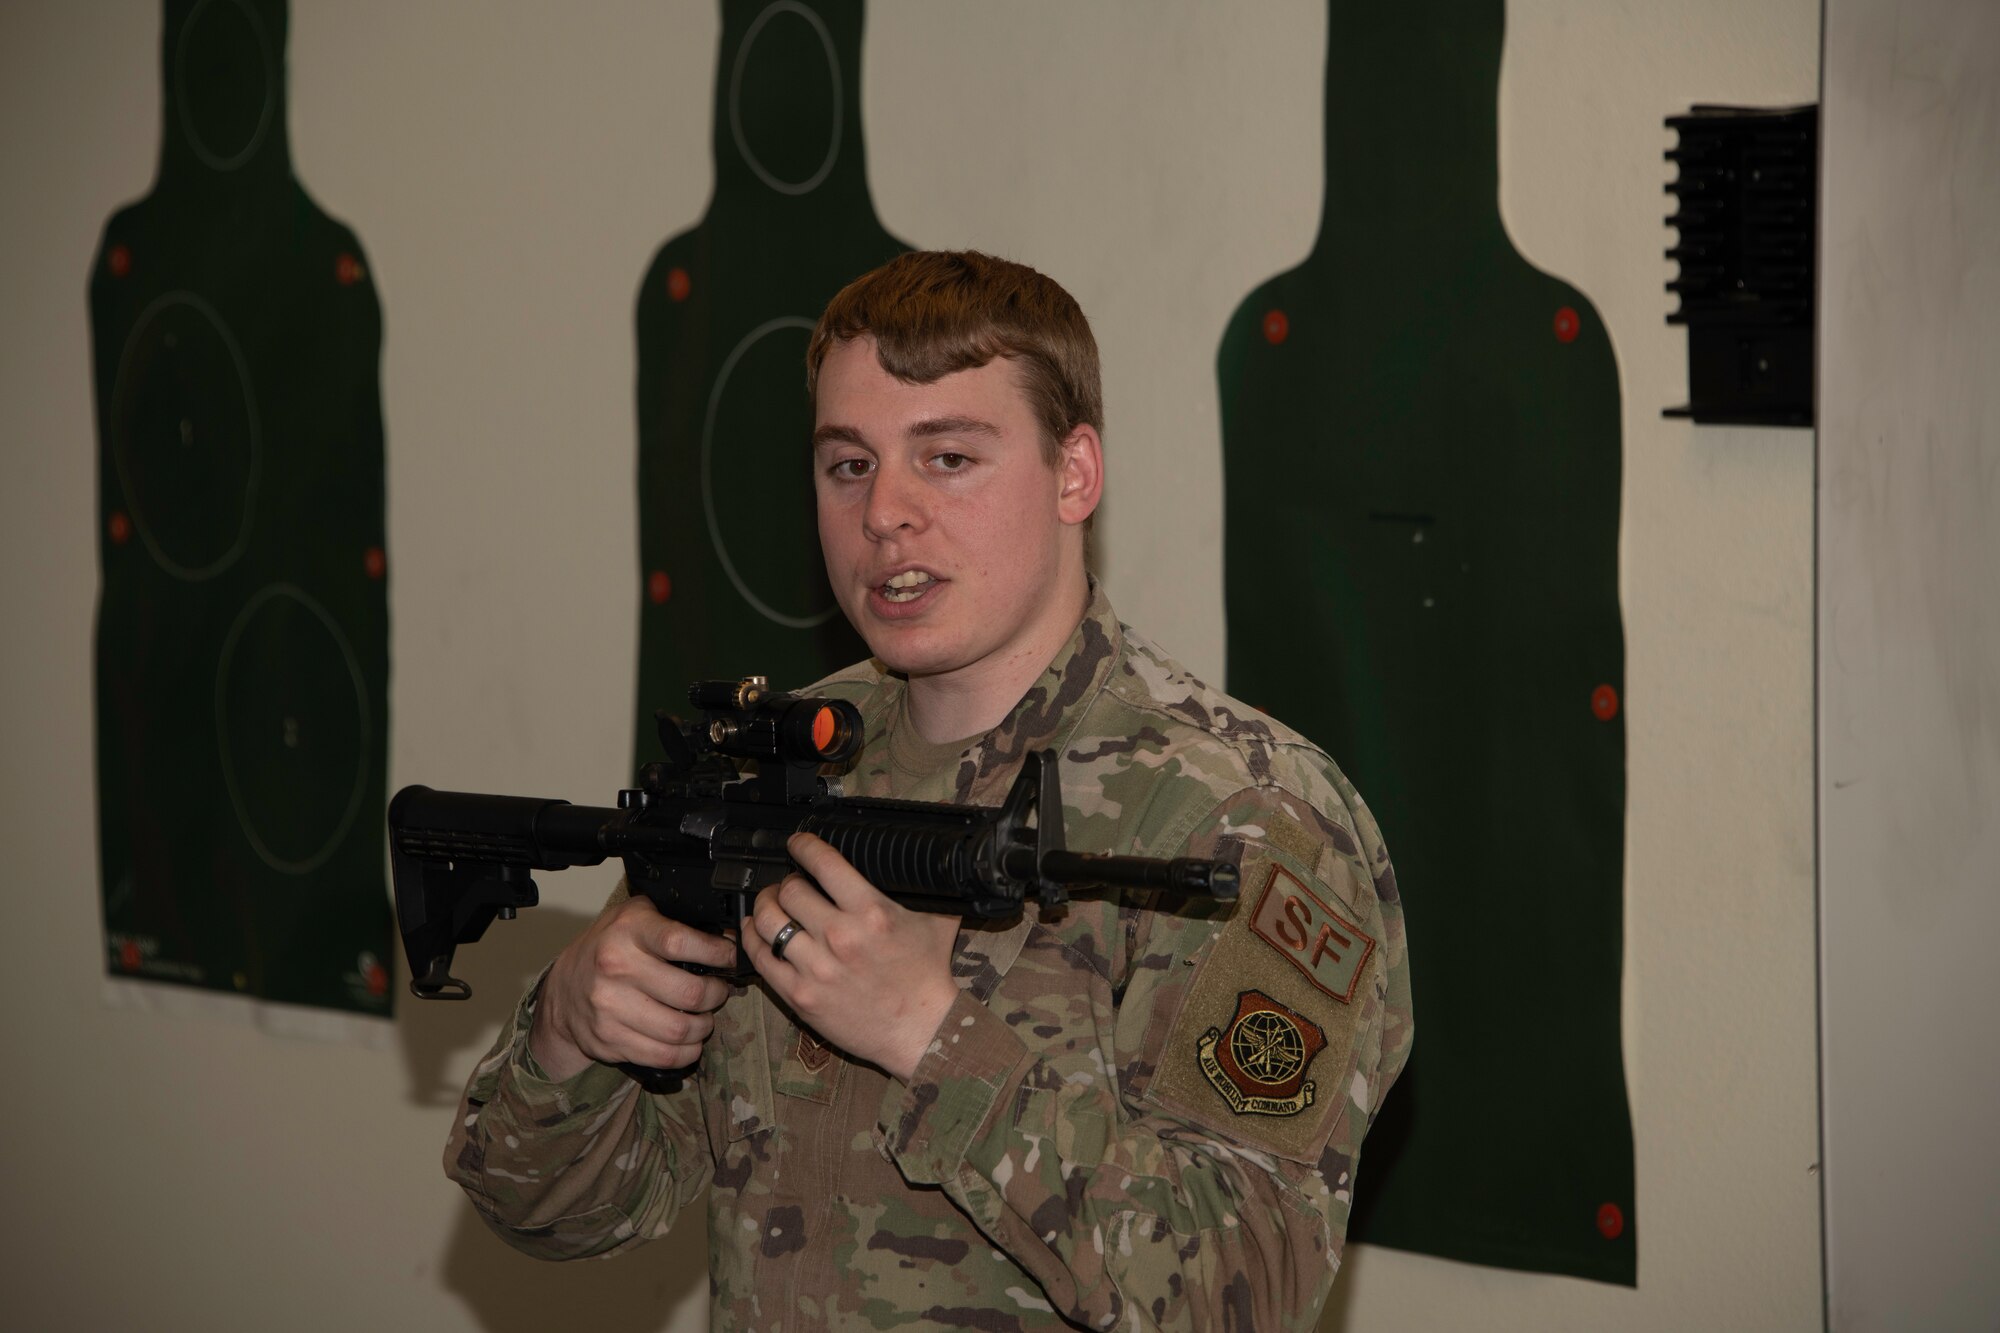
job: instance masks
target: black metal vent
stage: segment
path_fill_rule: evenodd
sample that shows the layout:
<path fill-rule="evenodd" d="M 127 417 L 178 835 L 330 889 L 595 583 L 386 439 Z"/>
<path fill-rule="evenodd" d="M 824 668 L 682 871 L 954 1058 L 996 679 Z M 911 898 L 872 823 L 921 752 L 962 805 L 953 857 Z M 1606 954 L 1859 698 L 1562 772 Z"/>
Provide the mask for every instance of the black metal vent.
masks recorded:
<path fill-rule="evenodd" d="M 1679 207 L 1665 222 L 1679 230 L 1679 243 L 1665 253 L 1680 265 L 1680 276 L 1666 285 L 1682 302 L 1667 322 L 1688 327 L 1689 405 L 1664 412 L 1703 424 L 1813 425 L 1817 106 L 1778 110 L 1697 105 L 1689 114 L 1667 118 L 1666 125 L 1679 133 L 1679 145 L 1664 155 L 1679 166 L 1679 178 L 1665 187 Z"/>

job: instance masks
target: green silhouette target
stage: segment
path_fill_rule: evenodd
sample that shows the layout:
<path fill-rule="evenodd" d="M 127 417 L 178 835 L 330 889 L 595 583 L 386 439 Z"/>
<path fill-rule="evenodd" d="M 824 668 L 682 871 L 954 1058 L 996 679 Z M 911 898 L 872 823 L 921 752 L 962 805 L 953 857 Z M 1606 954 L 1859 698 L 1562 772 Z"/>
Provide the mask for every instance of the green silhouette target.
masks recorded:
<path fill-rule="evenodd" d="M 96 645 L 97 778 L 107 966 L 111 974 L 371 1014 L 390 1012 L 390 914 L 382 875 L 388 625 L 379 368 L 382 315 L 358 238 L 312 203 L 292 173 L 286 139 L 284 68 L 287 10 L 278 0 L 168 0 L 163 19 L 163 138 L 154 191 L 107 222 L 89 290 L 98 422 L 100 591 Z"/>
<path fill-rule="evenodd" d="M 1631 1283 L 1637 1279 L 1632 1143 L 1619 1038 L 1625 767 L 1623 640 L 1617 580 L 1621 450 L 1618 374 L 1607 332 L 1585 296 L 1518 257 L 1498 217 L 1496 96 L 1503 32 L 1500 0 L 1453 0 L 1429 7 L 1330 5 L 1324 218 L 1310 258 L 1254 290 L 1227 325 L 1218 359 L 1225 439 L 1227 670 L 1231 692 L 1302 730 L 1338 758 L 1378 815 L 1394 860 L 1409 936 L 1417 1034 L 1411 1062 L 1368 1138 L 1355 1191 L 1352 1238 L 1470 1261 Z"/>

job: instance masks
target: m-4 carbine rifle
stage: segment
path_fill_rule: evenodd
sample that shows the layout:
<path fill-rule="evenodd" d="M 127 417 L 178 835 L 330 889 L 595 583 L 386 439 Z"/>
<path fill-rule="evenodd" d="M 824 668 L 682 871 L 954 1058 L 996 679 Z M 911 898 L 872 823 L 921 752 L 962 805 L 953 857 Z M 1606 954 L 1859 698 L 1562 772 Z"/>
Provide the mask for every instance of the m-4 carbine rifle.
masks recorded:
<path fill-rule="evenodd" d="M 663 915 L 713 934 L 740 927 L 759 891 L 795 870 L 786 842 L 797 831 L 825 839 L 880 891 L 907 908 L 977 919 L 1013 918 L 1031 894 L 1046 906 L 1060 906 L 1076 886 L 1132 887 L 1227 899 L 1237 896 L 1237 868 L 1229 862 L 1190 858 L 1168 860 L 1072 852 L 1065 849 L 1056 758 L 1051 749 L 1032 753 L 1000 807 L 981 807 L 845 796 L 823 769 L 852 761 L 864 742 L 861 713 L 847 701 L 772 692 L 763 677 L 696 683 L 688 692 L 698 720 L 657 715 L 666 760 L 642 766 L 638 788 L 621 791 L 617 808 L 583 807 L 559 800 L 403 788 L 389 804 L 388 815 L 395 900 L 414 993 L 424 999 L 466 999 L 472 988 L 450 972 L 456 945 L 477 941 L 490 923 L 540 901 L 532 874 L 622 859 L 631 892 L 647 897 Z M 682 967 L 742 982 L 755 975 L 739 942 L 733 968 Z M 684 1071 L 626 1070 L 655 1092 L 673 1089 Z"/>

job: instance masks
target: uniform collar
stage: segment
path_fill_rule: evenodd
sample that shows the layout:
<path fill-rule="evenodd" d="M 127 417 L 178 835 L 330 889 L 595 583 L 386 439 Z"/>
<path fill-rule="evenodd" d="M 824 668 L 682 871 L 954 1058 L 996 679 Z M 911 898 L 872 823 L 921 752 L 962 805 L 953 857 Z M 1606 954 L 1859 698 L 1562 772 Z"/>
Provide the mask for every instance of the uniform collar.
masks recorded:
<path fill-rule="evenodd" d="M 1094 576 L 1089 577 L 1089 598 L 1084 616 L 1061 650 L 1029 688 L 1007 717 L 968 752 L 968 762 L 961 766 L 954 799 L 961 803 L 997 804 L 1029 753 L 1045 748 L 1064 749 L 1084 717 L 1089 705 L 1105 686 L 1123 645 L 1123 631 L 1103 590 Z"/>

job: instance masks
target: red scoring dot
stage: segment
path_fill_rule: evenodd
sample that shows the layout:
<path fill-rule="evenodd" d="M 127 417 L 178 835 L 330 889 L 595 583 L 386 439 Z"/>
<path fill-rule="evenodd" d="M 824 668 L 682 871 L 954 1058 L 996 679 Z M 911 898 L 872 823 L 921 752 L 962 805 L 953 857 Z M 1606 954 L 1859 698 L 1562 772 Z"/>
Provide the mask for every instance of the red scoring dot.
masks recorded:
<path fill-rule="evenodd" d="M 108 531 L 111 541 L 116 545 L 123 545 L 130 539 L 132 528 L 128 517 L 123 511 L 114 511 L 109 517 L 107 524 Z"/>
<path fill-rule="evenodd" d="M 130 272 L 132 262 L 130 248 L 123 244 L 116 244 L 109 250 L 107 257 L 107 267 L 112 276 L 122 278 Z"/>
<path fill-rule="evenodd" d="M 1614 1240 L 1621 1236 L 1625 1227 L 1625 1219 L 1622 1210 L 1617 1204 L 1608 1202 L 1601 1205 L 1597 1212 L 1596 1225 L 1601 1234 L 1608 1240 Z"/>
<path fill-rule="evenodd" d="M 672 588 L 672 581 L 664 571 L 655 571 L 650 574 L 648 581 L 648 596 L 653 604 L 663 604 L 670 599 Z"/>
<path fill-rule="evenodd" d="M 1275 345 L 1283 343 L 1289 335 L 1289 319 L 1285 312 L 1279 309 L 1274 309 L 1267 312 L 1263 319 L 1262 326 L 1263 333 L 1268 343 Z"/>
<path fill-rule="evenodd" d="M 1620 701 L 1618 693 L 1614 687 L 1607 684 L 1596 687 L 1591 697 L 1591 710 L 1600 721 L 1609 721 L 1616 717 L 1620 708 Z"/>
<path fill-rule="evenodd" d="M 1554 317 L 1553 326 L 1555 337 L 1562 343 L 1572 343 L 1577 337 L 1580 330 L 1580 322 L 1577 312 L 1571 307 L 1565 306 L 1558 309 Z"/>
<path fill-rule="evenodd" d="M 351 286 L 359 282 L 365 275 L 365 269 L 358 259 L 350 253 L 342 252 L 336 258 L 334 267 L 336 280 L 343 286 Z"/>
<path fill-rule="evenodd" d="M 386 995 L 388 987 L 388 973 L 379 961 L 369 960 L 364 973 L 365 984 L 370 995 L 377 997 Z"/>
<path fill-rule="evenodd" d="M 386 572 L 386 554 L 381 546 L 370 546 L 364 554 L 364 568 L 368 578 L 378 580 L 383 578 Z"/>
<path fill-rule="evenodd" d="M 669 295 L 676 302 L 684 301 L 691 292 L 691 280 L 686 270 L 675 266 L 668 273 L 666 282 Z"/>
<path fill-rule="evenodd" d="M 142 955 L 139 946 L 135 941 L 125 940 L 120 947 L 120 965 L 127 971 L 138 971 L 141 965 Z"/>

